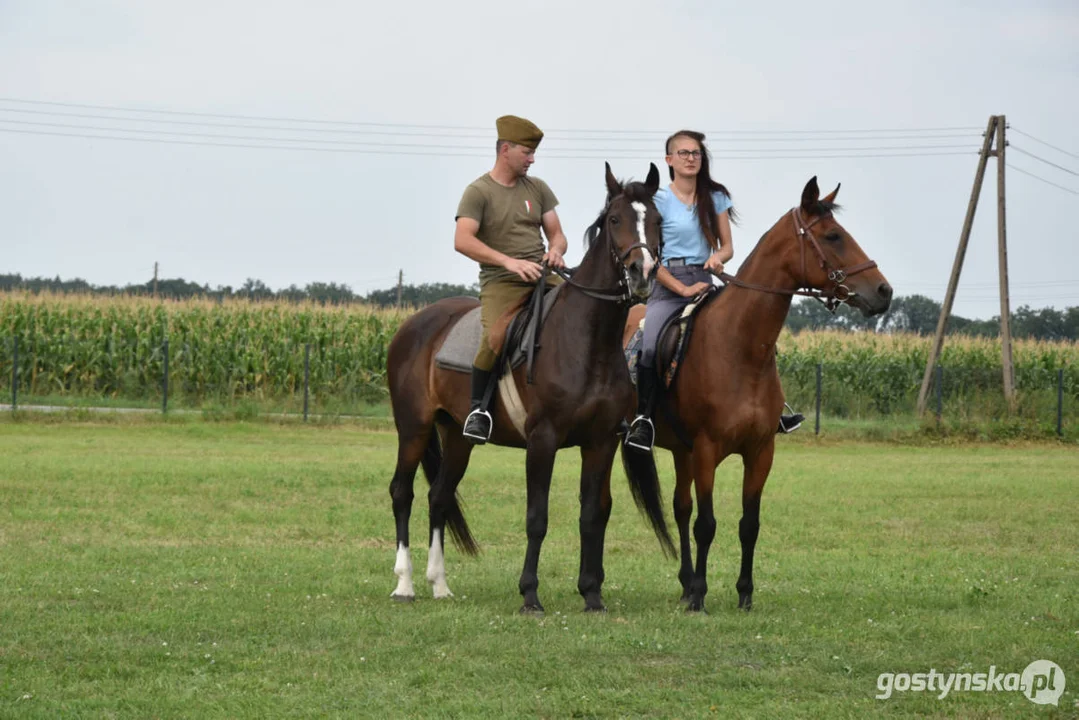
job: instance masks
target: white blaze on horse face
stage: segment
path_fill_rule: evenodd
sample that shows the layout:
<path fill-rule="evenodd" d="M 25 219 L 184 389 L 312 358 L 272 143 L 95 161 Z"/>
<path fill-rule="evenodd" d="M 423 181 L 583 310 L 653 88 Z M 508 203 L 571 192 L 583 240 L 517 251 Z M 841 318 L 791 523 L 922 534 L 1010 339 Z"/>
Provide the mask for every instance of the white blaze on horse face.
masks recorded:
<path fill-rule="evenodd" d="M 398 577 L 398 583 L 396 588 L 391 597 L 406 599 L 414 598 L 414 590 L 412 580 L 412 566 L 409 547 L 400 542 L 398 546 L 394 572 Z"/>
<path fill-rule="evenodd" d="M 637 213 L 637 229 L 640 242 L 647 246 L 645 226 L 645 220 L 647 209 L 643 203 L 639 202 L 634 202 L 630 204 Z M 652 270 L 655 264 L 648 247 L 641 248 L 644 258 L 644 273 L 646 278 L 651 276 Z"/>
<path fill-rule="evenodd" d="M 427 579 L 432 586 L 433 597 L 438 599 L 454 596 L 447 585 L 441 536 L 442 531 L 436 528 L 432 533 L 432 540 L 428 558 Z"/>

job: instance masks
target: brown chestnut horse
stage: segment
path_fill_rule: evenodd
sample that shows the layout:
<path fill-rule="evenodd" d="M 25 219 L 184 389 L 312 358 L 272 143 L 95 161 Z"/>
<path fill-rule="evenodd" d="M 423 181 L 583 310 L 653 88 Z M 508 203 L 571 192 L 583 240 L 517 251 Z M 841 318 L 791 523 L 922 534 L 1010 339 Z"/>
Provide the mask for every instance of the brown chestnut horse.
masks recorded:
<path fill-rule="evenodd" d="M 698 312 L 686 352 L 671 387 L 660 398 L 655 414 L 657 444 L 672 451 L 676 473 L 674 510 L 680 541 L 682 599 L 690 610 L 703 610 L 707 588 L 707 561 L 716 526 L 712 496 L 716 468 L 728 455 L 737 454 L 743 458 L 742 517 L 738 527 L 742 551 L 741 571 L 736 584 L 740 609 L 752 607 L 754 552 L 760 526 L 759 517 L 762 492 L 773 463 L 777 425 L 785 403 L 776 365 L 776 343 L 795 294 L 813 295 L 833 306 L 844 301 L 869 316 L 883 313 L 890 305 L 893 289 L 851 235 L 834 218 L 836 190 L 821 199 L 815 176 L 804 188 L 800 204 L 784 215 L 761 239 L 733 278 L 723 274 L 728 287 Z M 696 566 L 692 563 L 689 528 L 695 486 L 699 513 L 692 529 L 698 552 Z M 633 308 L 626 327 L 623 341 L 627 343 L 637 328 L 645 308 Z"/>
<path fill-rule="evenodd" d="M 534 358 L 532 385 L 526 382 L 524 365 L 514 372 L 515 385 L 527 414 L 523 434 L 516 430 L 503 401 L 494 403 L 492 443 L 526 449 L 527 529 L 528 547 L 518 587 L 524 599 L 522 612 L 543 612 L 537 593 L 539 553 L 548 525 L 548 497 L 556 450 L 580 445 L 581 557 L 578 587 L 588 610 L 602 610 L 603 546 L 611 507 L 610 476 L 623 418 L 633 404 L 633 389 L 620 340 L 631 300 L 648 297 L 660 252 L 660 217 L 652 200 L 659 183 L 659 172 L 653 164 L 645 183 L 620 184 L 606 167 L 607 206 L 586 234 L 589 246 L 582 262 L 557 295 L 542 328 L 540 348 Z M 472 555 L 478 551 L 455 494 L 474 447 L 462 434 L 462 423 L 470 408 L 470 375 L 437 367 L 435 358 L 454 323 L 479 304 L 474 298 L 456 298 L 437 302 L 415 314 L 400 327 L 388 349 L 388 383 L 399 442 L 397 465 L 390 489 L 397 530 L 396 599 L 411 600 L 414 596 L 409 545 L 409 526 L 415 473 L 421 462 L 429 484 L 430 531 L 427 576 L 436 598 L 450 596 L 444 568 L 444 531 L 447 526 L 459 548 Z M 622 460 L 635 499 L 648 518 L 664 546 L 673 554 L 673 543 L 666 528 L 653 454 L 623 449 Z"/>

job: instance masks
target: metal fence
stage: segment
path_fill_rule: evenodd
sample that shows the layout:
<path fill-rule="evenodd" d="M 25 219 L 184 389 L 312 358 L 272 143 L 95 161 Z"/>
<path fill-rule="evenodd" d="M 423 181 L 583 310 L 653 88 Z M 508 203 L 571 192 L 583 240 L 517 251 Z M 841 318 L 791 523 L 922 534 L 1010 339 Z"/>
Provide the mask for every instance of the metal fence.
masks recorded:
<path fill-rule="evenodd" d="M 273 349 L 231 346 L 225 343 L 115 342 L 56 337 L 26 346 L 15 337 L 7 337 L 0 348 L 0 395 L 10 399 L 12 408 L 29 405 L 70 407 L 99 406 L 122 408 L 211 410 L 244 408 L 251 413 L 294 413 L 307 419 L 311 413 L 342 415 L 367 414 L 371 404 L 386 400 L 384 346 L 357 353 L 355 347 L 332 343 L 274 344 Z M 1017 401 L 1011 406 L 1004 401 L 1001 368 L 937 366 L 928 408 L 938 421 L 980 423 L 1019 419 L 1035 423 L 1062 436 L 1076 424 L 1079 404 L 1079 374 L 1076 369 L 1029 367 L 1016 372 Z M 871 363 L 812 363 L 779 355 L 779 369 L 787 402 L 813 419 L 816 432 L 830 420 L 892 420 L 917 417 L 916 404 L 923 367 L 873 367 Z"/>

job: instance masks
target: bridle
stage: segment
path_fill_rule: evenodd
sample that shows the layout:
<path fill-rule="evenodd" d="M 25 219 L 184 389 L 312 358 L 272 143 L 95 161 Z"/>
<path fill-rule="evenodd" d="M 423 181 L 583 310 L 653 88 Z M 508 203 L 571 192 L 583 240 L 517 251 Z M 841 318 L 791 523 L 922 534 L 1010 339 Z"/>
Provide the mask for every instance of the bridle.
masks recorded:
<path fill-rule="evenodd" d="M 558 275 L 568 284 L 580 291 L 587 296 L 598 300 L 615 302 L 621 304 L 633 304 L 634 298 L 629 285 L 629 273 L 625 263 L 626 258 L 636 249 L 643 249 L 650 252 L 649 246 L 641 241 L 628 246 L 620 255 L 615 247 L 613 240 L 613 234 L 601 229 L 607 220 L 612 199 L 607 204 L 598 220 L 586 232 L 597 230 L 601 232 L 606 232 L 608 248 L 614 263 L 620 270 L 620 275 L 616 293 L 604 288 L 593 288 L 584 286 L 573 280 L 572 275 L 561 268 L 547 267 L 547 269 Z M 651 273 L 654 278 L 660 263 L 660 258 L 658 257 Z"/>
<path fill-rule="evenodd" d="M 847 302 L 856 295 L 845 283 L 848 278 L 877 266 L 876 261 L 870 260 L 844 268 L 835 268 L 825 255 L 819 241 L 810 229 L 820 221 L 831 216 L 830 211 L 822 214 L 809 223 L 805 222 L 800 209 L 796 207 L 790 211 L 800 243 L 801 265 L 801 282 L 798 289 L 794 290 L 775 288 L 748 283 L 726 273 L 721 273 L 720 278 L 724 283 L 747 289 L 782 295 L 811 297 L 823 303 L 833 314 L 839 305 Z M 819 290 L 808 286 L 806 267 L 806 248 L 807 240 L 817 257 L 819 267 L 825 271 L 832 286 L 826 290 Z"/>

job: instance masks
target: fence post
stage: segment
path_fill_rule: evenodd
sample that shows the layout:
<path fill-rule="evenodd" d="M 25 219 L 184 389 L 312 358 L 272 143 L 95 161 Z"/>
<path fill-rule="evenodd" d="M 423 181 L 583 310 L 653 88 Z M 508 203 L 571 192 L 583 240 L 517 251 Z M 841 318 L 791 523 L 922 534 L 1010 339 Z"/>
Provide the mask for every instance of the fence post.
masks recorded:
<path fill-rule="evenodd" d="M 940 424 L 942 415 L 942 401 L 943 379 L 943 367 L 940 365 L 936 365 L 936 417 L 938 428 Z"/>
<path fill-rule="evenodd" d="M 308 418 L 309 400 L 309 370 L 310 350 L 311 346 L 308 342 L 305 346 L 304 377 L 304 389 L 303 414 L 304 422 L 307 422 Z"/>
<path fill-rule="evenodd" d="M 1057 433 L 1058 437 L 1063 437 L 1062 419 L 1063 415 L 1063 409 L 1064 371 L 1061 367 L 1058 371 L 1058 401 L 1057 424 Z"/>
<path fill-rule="evenodd" d="M 816 367 L 816 388 L 815 411 L 815 435 L 819 435 L 820 431 L 821 406 L 822 384 L 822 363 L 818 363 Z"/>
<path fill-rule="evenodd" d="M 18 369 L 18 336 L 13 336 L 13 358 L 12 381 L 12 411 L 14 412 L 17 408 Z"/>
<path fill-rule="evenodd" d="M 163 345 L 164 360 L 163 367 L 162 387 L 163 391 L 162 410 L 163 414 L 167 413 L 168 391 L 168 379 L 169 343 L 168 339 L 165 339 Z"/>

